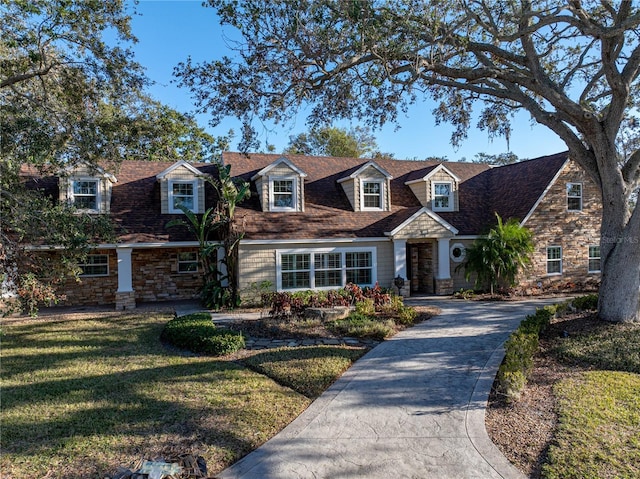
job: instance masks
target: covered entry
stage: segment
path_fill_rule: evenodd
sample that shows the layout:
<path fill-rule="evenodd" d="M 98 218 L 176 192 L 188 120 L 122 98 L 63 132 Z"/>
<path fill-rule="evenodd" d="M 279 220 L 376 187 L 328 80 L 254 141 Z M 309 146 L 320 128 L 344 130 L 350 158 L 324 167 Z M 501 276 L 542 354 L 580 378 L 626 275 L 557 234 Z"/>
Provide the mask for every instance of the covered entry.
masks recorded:
<path fill-rule="evenodd" d="M 458 234 L 458 230 L 427 208 L 423 207 L 392 231 L 385 234 L 392 238 L 394 245 L 394 252 L 395 276 L 403 278 L 410 284 L 405 286 L 413 293 L 421 293 L 441 295 L 453 294 L 453 283 L 449 256 L 450 240 Z"/>

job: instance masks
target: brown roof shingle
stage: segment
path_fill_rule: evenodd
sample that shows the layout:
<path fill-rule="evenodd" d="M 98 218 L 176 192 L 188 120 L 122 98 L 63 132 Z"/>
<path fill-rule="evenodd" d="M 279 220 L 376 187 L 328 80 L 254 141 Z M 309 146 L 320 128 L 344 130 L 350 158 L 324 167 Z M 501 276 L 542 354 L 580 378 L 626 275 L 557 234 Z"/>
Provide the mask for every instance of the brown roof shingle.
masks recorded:
<path fill-rule="evenodd" d="M 262 212 L 254 184 L 251 197 L 237 208 L 237 218 L 244 223 L 247 239 L 289 239 L 382 237 L 423 207 L 405 182 L 423 177 L 436 166 L 439 162 L 380 159 L 374 161 L 393 176 L 391 183 L 392 211 L 370 211 L 354 212 L 338 180 L 347 176 L 369 160 L 364 159 L 292 155 L 224 153 L 223 158 L 224 164 L 231 164 L 231 174 L 247 181 L 259 171 L 284 156 L 308 175 L 304 180 L 305 196 L 305 211 L 297 213 L 277 212 Z M 460 178 L 459 211 L 437 213 L 465 235 L 478 234 L 495 222 L 494 211 L 506 219 L 512 217 L 523 219 L 568 158 L 567 152 L 501 167 L 492 168 L 484 164 L 445 162 L 446 168 Z M 160 214 L 160 188 L 155 176 L 171 165 L 165 162 L 125 161 L 114 173 L 117 179 L 112 190 L 111 215 L 121 230 L 119 240 L 126 243 L 193 241 L 195 237 L 185 228 L 165 228 L 169 220 L 183 216 Z M 206 193 L 206 207 L 213 206 L 216 192 L 207 184 Z M 215 174 L 215 164 L 193 165 L 204 174 Z M 41 181 L 53 195 L 58 195 L 56 181 Z"/>

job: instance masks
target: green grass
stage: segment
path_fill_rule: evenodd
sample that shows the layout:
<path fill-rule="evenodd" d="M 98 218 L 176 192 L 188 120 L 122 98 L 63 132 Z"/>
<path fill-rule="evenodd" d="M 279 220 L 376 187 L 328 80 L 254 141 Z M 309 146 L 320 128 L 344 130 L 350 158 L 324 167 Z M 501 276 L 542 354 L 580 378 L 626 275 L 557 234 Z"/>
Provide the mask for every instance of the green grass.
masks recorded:
<path fill-rule="evenodd" d="M 549 449 L 549 464 L 544 467 L 544 475 L 549 479 L 563 479 L 636 478 L 640 477 L 640 375 L 631 373 L 604 371 L 593 371 L 582 374 L 580 379 L 563 381 L 554 388 L 559 401 L 559 417 L 560 425 L 555 437 L 555 442 Z"/>
<path fill-rule="evenodd" d="M 303 411 L 311 403 L 307 397 L 233 361 L 184 353 L 164 346 L 160 340 L 161 331 L 172 316 L 158 313 L 104 315 L 88 320 L 58 320 L 54 318 L 7 322 L 3 325 L 1 373 L 2 381 L 1 438 L 1 476 L 16 479 L 39 477 L 72 478 L 101 478 L 116 471 L 118 466 L 128 467 L 138 459 L 189 453 L 204 456 L 211 474 L 218 472 L 271 437 Z M 312 397 L 333 381 L 360 353 L 352 350 L 328 352 L 327 348 L 305 348 L 300 352 L 275 353 L 283 371 L 293 371 L 307 378 L 303 390 Z M 322 368 L 311 359 L 315 356 L 328 364 Z M 313 375 L 305 375 L 305 367 L 311 367 Z"/>
<path fill-rule="evenodd" d="M 558 402 L 559 423 L 554 442 L 549 450 L 549 462 L 544 467 L 542 475 L 548 479 L 640 478 L 640 324 L 612 324 L 602 323 L 584 333 L 572 335 L 568 338 L 559 340 L 554 350 L 558 358 L 591 370 L 579 374 L 577 378 L 559 382 L 554 389 Z"/>
<path fill-rule="evenodd" d="M 247 366 L 272 378 L 281 384 L 286 385 L 309 398 L 314 399 L 332 384 L 339 375 L 343 373 L 346 369 L 366 351 L 362 348 L 355 348 L 324 346 L 318 347 L 282 348 L 271 350 L 248 357 L 243 362 Z"/>
<path fill-rule="evenodd" d="M 326 325 L 331 331 L 338 335 L 345 336 L 363 338 L 368 338 L 378 340 L 383 340 L 388 337 L 393 336 L 397 331 L 395 322 L 391 319 L 379 319 L 355 312 L 351 314 L 347 318 L 330 322 Z"/>

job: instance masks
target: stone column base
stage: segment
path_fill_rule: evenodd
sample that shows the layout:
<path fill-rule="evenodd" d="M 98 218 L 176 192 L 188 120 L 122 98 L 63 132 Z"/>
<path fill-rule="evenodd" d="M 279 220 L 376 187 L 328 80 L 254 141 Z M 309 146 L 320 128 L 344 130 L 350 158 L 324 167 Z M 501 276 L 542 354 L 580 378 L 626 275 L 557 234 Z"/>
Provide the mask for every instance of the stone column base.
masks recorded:
<path fill-rule="evenodd" d="M 116 311 L 128 310 L 132 310 L 136 308 L 135 296 L 135 292 L 131 291 L 132 292 L 116 292 L 116 305 L 115 307 Z"/>
<path fill-rule="evenodd" d="M 449 295 L 453 294 L 453 279 L 435 279 L 435 295 Z"/>

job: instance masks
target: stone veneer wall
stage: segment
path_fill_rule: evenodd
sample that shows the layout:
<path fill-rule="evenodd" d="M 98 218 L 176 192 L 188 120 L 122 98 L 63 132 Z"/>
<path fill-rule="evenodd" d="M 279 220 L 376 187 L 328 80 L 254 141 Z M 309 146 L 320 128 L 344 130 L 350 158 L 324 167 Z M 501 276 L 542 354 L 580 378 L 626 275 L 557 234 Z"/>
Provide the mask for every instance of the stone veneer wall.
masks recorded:
<path fill-rule="evenodd" d="M 524 287 L 535 286 L 540 282 L 544 286 L 574 284 L 579 285 L 599 281 L 600 273 L 588 273 L 588 254 L 589 246 L 597 246 L 600 242 L 600 227 L 602 210 L 600 191 L 583 170 L 571 161 L 536 209 L 525 225 L 534 232 L 535 251 L 532 260 L 532 267 L 521 278 L 520 284 Z M 567 210 L 567 202 L 566 187 L 567 183 L 583 183 L 583 210 L 574 212 Z M 548 246 L 561 246 L 563 271 L 560 275 L 547 275 L 547 250 Z"/>
<path fill-rule="evenodd" d="M 177 273 L 178 264 L 177 257 L 179 252 L 197 251 L 197 248 L 165 248 L 161 249 L 134 249 L 132 253 L 132 264 L 133 286 L 137 302 L 150 302 L 189 299 L 193 299 L 199 297 L 199 289 L 202 284 L 202 276 L 201 269 L 195 273 Z"/>
<path fill-rule="evenodd" d="M 71 278 L 67 279 L 61 286 L 57 288 L 58 293 L 66 296 L 65 300 L 58 303 L 62 306 L 102 305 L 115 303 L 115 293 L 118 287 L 117 270 L 117 258 L 115 250 L 98 250 L 92 251 L 92 254 L 106 254 L 109 258 L 109 276 L 80 277 L 78 282 Z M 54 254 L 47 257 L 54 258 L 59 256 Z"/>
<path fill-rule="evenodd" d="M 164 249 L 134 249 L 132 253 L 132 263 L 133 285 L 135 302 L 150 302 L 189 299 L 198 298 L 202 280 L 201 271 L 195 273 L 177 273 L 177 252 L 197 251 L 197 248 L 166 248 Z M 70 306 L 101 305 L 119 303 L 126 309 L 130 309 L 132 300 L 128 294 L 125 302 L 124 296 L 117 297 L 118 281 L 117 254 L 114 249 L 107 250 L 95 250 L 92 254 L 107 254 L 109 258 L 109 276 L 81 277 L 79 283 L 72 279 L 66 280 L 57 290 L 59 294 L 64 294 L 67 298 L 58 304 Z M 49 260 L 55 260 L 56 254 L 44 255 Z"/>

